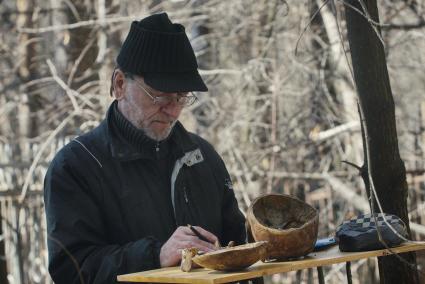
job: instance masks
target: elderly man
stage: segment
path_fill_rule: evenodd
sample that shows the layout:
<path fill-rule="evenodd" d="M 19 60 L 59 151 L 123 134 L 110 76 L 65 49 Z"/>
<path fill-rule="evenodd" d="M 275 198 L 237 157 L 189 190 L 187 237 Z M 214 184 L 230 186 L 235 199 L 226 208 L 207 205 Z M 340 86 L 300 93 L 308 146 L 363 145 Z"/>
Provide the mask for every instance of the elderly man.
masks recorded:
<path fill-rule="evenodd" d="M 224 244 L 232 240 L 239 244 L 245 241 L 244 217 L 238 208 L 229 175 L 222 160 L 210 144 L 198 136 L 185 130 L 178 118 L 183 108 L 194 103 L 196 98 L 192 91 L 208 91 L 198 72 L 195 55 L 182 25 L 172 23 L 164 12 L 132 23 L 129 33 L 117 57 L 117 67 L 112 75 L 111 92 L 115 98 L 108 111 L 105 119 L 98 127 L 86 134 L 75 139 L 63 148 L 52 161 L 45 179 L 45 202 L 47 221 L 49 260 L 49 271 L 55 283 L 114 283 L 118 274 L 179 265 L 182 248 L 196 247 L 204 251 L 212 251 L 216 240 Z M 186 225 L 192 224 L 204 238 L 197 237 Z"/>

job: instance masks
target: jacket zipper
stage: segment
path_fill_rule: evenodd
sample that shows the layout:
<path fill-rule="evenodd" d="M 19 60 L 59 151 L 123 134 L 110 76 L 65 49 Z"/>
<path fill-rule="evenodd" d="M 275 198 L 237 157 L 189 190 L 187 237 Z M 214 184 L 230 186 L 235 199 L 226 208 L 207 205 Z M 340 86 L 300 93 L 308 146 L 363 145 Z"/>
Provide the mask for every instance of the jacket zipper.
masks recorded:
<path fill-rule="evenodd" d="M 185 202 L 188 204 L 189 202 L 188 196 L 187 195 L 186 186 L 184 186 L 183 189 Z"/>

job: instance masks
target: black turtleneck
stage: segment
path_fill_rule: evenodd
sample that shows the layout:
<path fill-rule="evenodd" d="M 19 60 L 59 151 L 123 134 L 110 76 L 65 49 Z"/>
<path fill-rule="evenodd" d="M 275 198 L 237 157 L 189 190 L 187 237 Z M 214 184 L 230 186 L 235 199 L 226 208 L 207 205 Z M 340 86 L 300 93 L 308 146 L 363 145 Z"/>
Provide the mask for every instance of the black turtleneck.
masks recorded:
<path fill-rule="evenodd" d="M 112 120 L 118 130 L 120 135 L 130 144 L 136 148 L 136 149 L 145 153 L 151 154 L 152 158 L 163 158 L 169 154 L 172 132 L 165 140 L 157 141 L 147 136 L 144 131 L 137 128 L 128 120 L 124 116 L 118 109 L 118 104 L 115 102 L 113 106 L 113 118 Z"/>
<path fill-rule="evenodd" d="M 117 102 L 114 101 L 112 111 L 112 121 L 115 131 L 128 143 L 137 150 L 142 153 L 144 158 L 141 161 L 141 163 L 149 163 L 144 166 L 151 168 L 153 174 L 158 177 L 158 190 L 154 193 L 159 198 L 165 198 L 165 200 L 169 200 L 169 204 L 168 208 L 161 208 L 161 210 L 165 210 L 174 217 L 171 200 L 171 175 L 175 160 L 172 149 L 173 141 L 173 130 L 165 140 L 160 141 L 156 141 L 147 136 L 144 131 L 137 128 L 128 120 L 124 116 L 119 110 Z"/>

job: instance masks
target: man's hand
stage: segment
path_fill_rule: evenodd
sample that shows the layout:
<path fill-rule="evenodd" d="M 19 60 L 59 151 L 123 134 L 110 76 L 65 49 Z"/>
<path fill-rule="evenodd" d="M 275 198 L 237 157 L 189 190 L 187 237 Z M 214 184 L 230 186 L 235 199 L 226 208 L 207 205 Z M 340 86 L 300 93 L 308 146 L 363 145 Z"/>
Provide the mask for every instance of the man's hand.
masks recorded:
<path fill-rule="evenodd" d="M 209 252 L 217 249 L 214 244 L 218 239 L 215 235 L 209 232 L 198 226 L 194 226 L 197 231 L 210 242 L 201 241 L 188 227 L 184 226 L 179 226 L 173 234 L 162 247 L 160 251 L 160 263 L 161 267 L 165 267 L 174 266 L 178 265 L 181 259 L 181 253 L 182 249 L 194 247 L 204 252 Z"/>

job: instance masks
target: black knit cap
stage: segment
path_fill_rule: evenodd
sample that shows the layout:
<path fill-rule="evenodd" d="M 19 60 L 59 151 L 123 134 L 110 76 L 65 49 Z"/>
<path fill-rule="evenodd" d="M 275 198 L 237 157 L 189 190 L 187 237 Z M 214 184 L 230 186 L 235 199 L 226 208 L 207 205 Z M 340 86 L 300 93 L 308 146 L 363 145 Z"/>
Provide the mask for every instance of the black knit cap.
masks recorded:
<path fill-rule="evenodd" d="M 146 83 L 153 88 L 163 92 L 175 92 L 206 91 L 208 90 L 197 70 L 198 66 L 193 49 L 185 32 L 184 26 L 180 24 L 173 24 L 166 13 L 162 13 L 149 16 L 139 21 L 134 21 L 117 57 L 117 63 L 122 70 L 133 74 L 143 76 Z"/>

